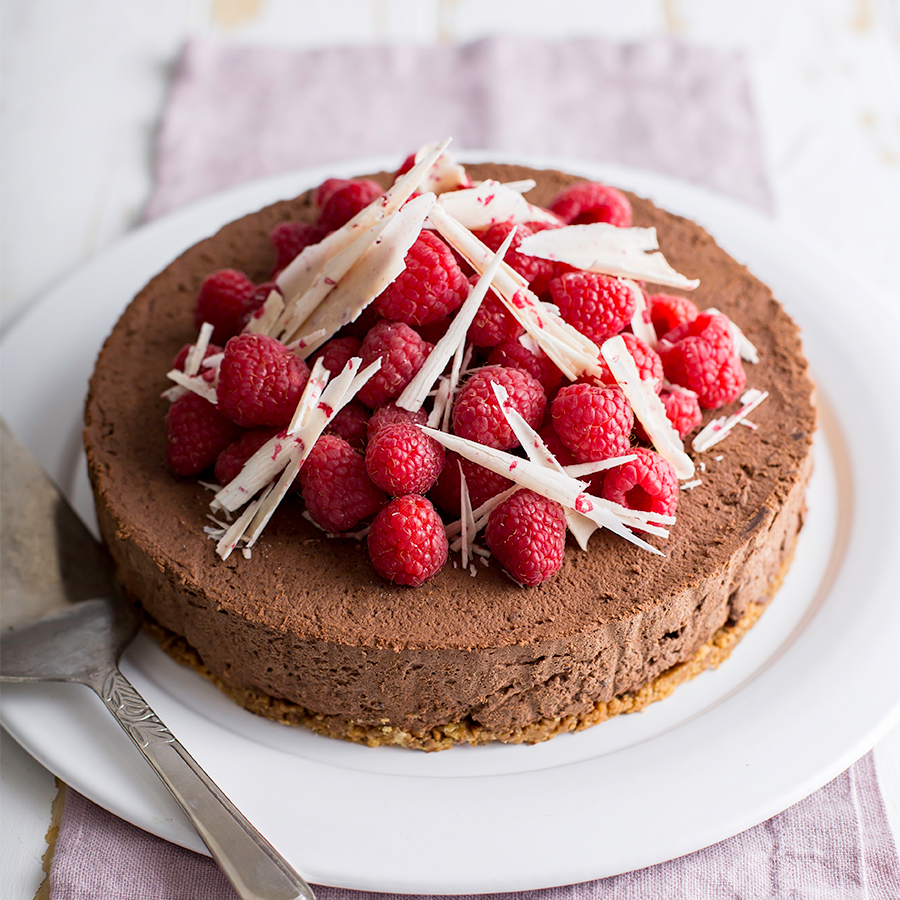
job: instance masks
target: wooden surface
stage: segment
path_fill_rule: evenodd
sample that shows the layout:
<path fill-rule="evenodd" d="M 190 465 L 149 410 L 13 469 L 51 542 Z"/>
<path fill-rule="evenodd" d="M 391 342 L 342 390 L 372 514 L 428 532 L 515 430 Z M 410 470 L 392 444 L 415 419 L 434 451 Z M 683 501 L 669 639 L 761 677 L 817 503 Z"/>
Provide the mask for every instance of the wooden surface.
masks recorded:
<path fill-rule="evenodd" d="M 152 148 L 173 67 L 185 38 L 194 35 L 307 48 L 361 43 L 466 41 L 501 32 L 546 37 L 596 36 L 632 40 L 667 34 L 706 45 L 739 48 L 747 54 L 775 199 L 776 218 L 900 306 L 900 2 L 896 0 L 633 0 L 558 0 L 550 17 L 544 0 L 328 0 L 153 0 L 152 4 L 113 0 L 2 0 L 2 297 L 0 323 L 4 328 L 45 291 L 139 223 L 152 185 Z M 2 785 L 1 900 L 32 900 L 43 878 L 41 862 L 55 789 L 54 779 L 4 733 L 0 744 Z M 900 726 L 876 746 L 876 760 L 895 835 L 900 833 Z"/>

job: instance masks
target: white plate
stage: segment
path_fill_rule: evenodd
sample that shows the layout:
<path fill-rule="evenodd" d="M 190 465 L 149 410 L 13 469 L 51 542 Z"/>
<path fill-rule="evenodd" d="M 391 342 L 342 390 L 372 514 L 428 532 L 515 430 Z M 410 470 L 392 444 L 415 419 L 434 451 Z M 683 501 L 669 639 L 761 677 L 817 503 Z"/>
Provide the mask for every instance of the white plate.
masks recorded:
<path fill-rule="evenodd" d="M 900 517 L 895 473 L 900 436 L 894 409 L 894 350 L 900 323 L 887 305 L 761 215 L 699 189 L 647 173 L 586 163 L 515 158 L 508 161 L 563 168 L 631 188 L 705 225 L 732 254 L 768 283 L 802 326 L 823 409 L 807 522 L 792 570 L 778 598 L 721 669 L 704 674 L 647 711 L 536 746 L 463 747 L 437 754 L 359 747 L 273 724 L 240 710 L 200 677 L 177 666 L 144 637 L 129 649 L 122 667 L 174 732 L 233 800 L 314 884 L 411 893 L 473 893 L 541 888 L 616 874 L 691 852 L 758 823 L 820 787 L 874 745 L 900 715 L 900 605 L 897 600 Z M 139 230 L 53 291 L 3 339 L 2 413 L 54 476 L 88 522 L 94 518 L 80 448 L 80 417 L 86 382 L 98 347 L 128 299 L 178 252 L 234 217 L 338 174 L 377 170 L 383 159 L 279 177 L 225 194 Z M 73 685 L 9 685 L 3 691 L 1 722 L 44 765 L 100 805 L 167 840 L 204 851 L 191 827 L 91 692 Z"/>

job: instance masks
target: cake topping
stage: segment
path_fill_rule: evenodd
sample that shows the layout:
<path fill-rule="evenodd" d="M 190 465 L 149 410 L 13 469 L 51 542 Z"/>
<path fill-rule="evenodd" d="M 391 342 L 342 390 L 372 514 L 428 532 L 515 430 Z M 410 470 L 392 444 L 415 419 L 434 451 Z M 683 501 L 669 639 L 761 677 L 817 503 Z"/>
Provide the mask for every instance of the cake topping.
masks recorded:
<path fill-rule="evenodd" d="M 710 421 L 706 427 L 693 438 L 692 447 L 696 452 L 703 452 L 723 440 L 735 425 L 746 422 L 746 416 L 764 400 L 768 397 L 768 392 L 763 392 L 756 389 L 751 389 L 741 396 L 742 407 L 731 416 L 718 417 Z"/>
<path fill-rule="evenodd" d="M 581 224 L 603 222 L 619 227 L 630 227 L 632 219 L 632 209 L 629 199 L 618 189 L 596 182 L 585 181 L 576 183 L 560 192 L 551 205 L 550 210 L 567 224 Z"/>

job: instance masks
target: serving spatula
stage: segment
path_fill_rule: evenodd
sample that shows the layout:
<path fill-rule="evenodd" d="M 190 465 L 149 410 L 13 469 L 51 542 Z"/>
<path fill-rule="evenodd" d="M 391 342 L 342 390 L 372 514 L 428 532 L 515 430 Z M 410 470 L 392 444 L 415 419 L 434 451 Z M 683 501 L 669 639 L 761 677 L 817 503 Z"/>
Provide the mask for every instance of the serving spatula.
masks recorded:
<path fill-rule="evenodd" d="M 116 588 L 110 559 L 4 421 L 0 420 L 0 459 L 3 515 L 0 524 L 0 562 L 3 632 L 0 641 L 0 681 L 57 681 L 83 683 L 95 691 L 147 760 L 190 819 L 212 855 L 242 900 L 315 900 L 309 885 L 246 819 L 187 752 L 118 669 L 118 660 L 141 626 L 141 614 Z"/>

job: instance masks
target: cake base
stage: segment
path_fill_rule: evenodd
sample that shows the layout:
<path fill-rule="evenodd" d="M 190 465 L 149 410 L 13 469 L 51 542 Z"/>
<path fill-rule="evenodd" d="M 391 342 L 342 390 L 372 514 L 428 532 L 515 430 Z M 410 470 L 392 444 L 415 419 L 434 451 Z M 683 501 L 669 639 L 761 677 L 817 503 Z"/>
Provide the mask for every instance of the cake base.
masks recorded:
<path fill-rule="evenodd" d="M 546 718 L 509 731 L 495 731 L 471 721 L 456 722 L 437 726 L 422 732 L 411 732 L 387 724 L 377 727 L 351 721 L 344 717 L 316 714 L 291 701 L 274 698 L 260 691 L 232 686 L 208 669 L 195 649 L 182 637 L 170 631 L 147 616 L 144 628 L 175 661 L 198 672 L 248 711 L 288 726 L 304 726 L 321 735 L 350 741 L 371 747 L 391 746 L 428 751 L 446 750 L 456 744 L 480 745 L 492 742 L 536 744 L 564 733 L 581 731 L 621 714 L 640 712 L 650 704 L 666 698 L 680 685 L 721 664 L 759 619 L 771 599 L 780 588 L 793 560 L 792 552 L 771 585 L 771 595 L 758 602 L 751 602 L 742 618 L 719 628 L 692 658 L 673 666 L 636 691 L 625 692 L 606 702 L 599 702 L 585 713 L 557 718 Z"/>

